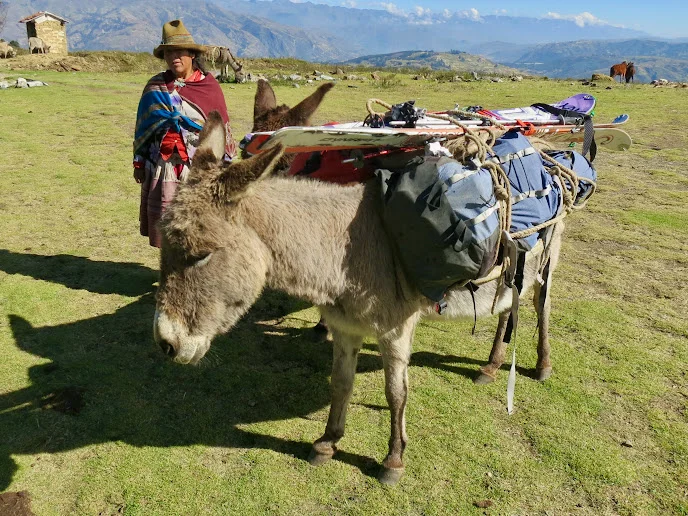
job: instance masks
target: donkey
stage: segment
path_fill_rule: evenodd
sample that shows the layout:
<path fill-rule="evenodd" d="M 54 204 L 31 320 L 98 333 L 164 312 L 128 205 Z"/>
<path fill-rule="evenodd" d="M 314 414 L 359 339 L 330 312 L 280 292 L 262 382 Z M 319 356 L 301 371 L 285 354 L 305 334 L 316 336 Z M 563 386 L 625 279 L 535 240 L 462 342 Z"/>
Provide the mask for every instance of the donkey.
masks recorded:
<path fill-rule="evenodd" d="M 379 187 L 375 181 L 347 187 L 305 179 L 301 181 L 280 177 L 268 177 L 282 157 L 283 149 L 278 145 L 251 158 L 230 164 L 223 161 L 225 129 L 219 114 L 211 113 L 200 135 L 199 144 L 187 182 L 180 189 L 161 221 L 162 240 L 160 278 L 154 321 L 154 339 L 175 362 L 196 364 L 206 354 L 215 335 L 230 330 L 268 286 L 317 305 L 328 321 L 333 337 L 333 361 L 331 383 L 331 406 L 324 434 L 315 441 L 308 461 L 315 466 L 325 463 L 333 456 L 344 433 L 347 408 L 352 391 L 357 359 L 365 335 L 376 337 L 384 367 L 385 391 L 391 414 L 391 438 L 378 480 L 394 485 L 404 472 L 403 454 L 408 440 L 405 428 L 405 410 L 408 392 L 408 367 L 414 330 L 422 316 L 435 316 L 433 304 L 413 287 L 400 267 L 378 211 Z M 448 290 L 445 317 L 487 316 L 493 311 L 506 314 L 513 302 L 512 294 L 491 281 L 476 290 L 463 286 Z M 534 287 L 536 300 L 557 262 L 563 224 L 557 223 L 552 240 L 551 267 L 547 267 L 543 287 L 536 280 L 542 264 L 538 258 L 527 259 L 523 269 L 523 293 Z M 547 339 L 549 300 L 539 305 L 540 331 L 537 370 L 546 377 L 550 368 Z M 493 350 L 491 365 L 499 369 L 504 352 Z M 508 316 L 500 315 L 500 328 L 506 328 Z"/>
<path fill-rule="evenodd" d="M 259 79 L 254 100 L 254 119 L 253 132 L 264 131 L 274 131 L 283 127 L 295 125 L 302 126 L 310 125 L 311 118 L 323 100 L 325 95 L 335 84 L 327 82 L 321 86 L 312 94 L 291 109 L 286 104 L 278 105 L 275 93 L 267 80 Z M 509 318 L 509 314 L 505 314 L 500 318 L 488 364 L 480 367 L 480 372 L 474 379 L 475 384 L 487 384 L 492 382 L 496 379 L 496 375 L 504 360 L 506 349 L 504 341 Z M 537 370 L 537 378 L 542 381 L 546 380 L 551 374 L 552 369 L 549 360 L 549 351 L 548 334 L 546 330 L 541 334 L 539 346 L 543 357 Z M 281 172 L 285 172 L 293 159 L 294 155 L 282 157 L 276 169 Z M 325 336 L 328 332 L 324 316 L 313 329 Z M 533 145 L 545 148 L 552 148 L 545 142 L 533 137 Z M 548 321 L 539 321 L 539 327 L 544 329 Z M 542 301 L 537 299 L 536 309 Z M 349 167 L 349 172 L 354 171 L 353 167 Z M 545 290 L 542 295 L 547 295 Z"/>

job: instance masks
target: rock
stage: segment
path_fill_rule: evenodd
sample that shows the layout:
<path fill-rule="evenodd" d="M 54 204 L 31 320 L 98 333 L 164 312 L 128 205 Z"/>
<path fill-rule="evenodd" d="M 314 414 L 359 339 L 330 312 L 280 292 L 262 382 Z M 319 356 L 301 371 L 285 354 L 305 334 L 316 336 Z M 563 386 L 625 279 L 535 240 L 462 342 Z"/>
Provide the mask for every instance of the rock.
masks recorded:
<path fill-rule="evenodd" d="M 478 75 L 477 72 L 473 71 L 472 73 L 473 79 L 477 81 L 478 80 L 480 80 Z"/>
<path fill-rule="evenodd" d="M 519 82 L 523 81 L 523 77 L 519 75 L 516 75 L 511 77 L 511 81 L 518 82 Z"/>
<path fill-rule="evenodd" d="M 337 68 L 335 74 L 338 75 L 344 75 L 344 71 L 340 68 Z"/>
<path fill-rule="evenodd" d="M 380 75 L 376 72 L 372 72 L 371 74 L 371 78 L 374 80 L 380 80 Z"/>
<path fill-rule="evenodd" d="M 294 83 L 291 85 L 295 88 L 300 88 L 300 85 L 296 83 Z"/>

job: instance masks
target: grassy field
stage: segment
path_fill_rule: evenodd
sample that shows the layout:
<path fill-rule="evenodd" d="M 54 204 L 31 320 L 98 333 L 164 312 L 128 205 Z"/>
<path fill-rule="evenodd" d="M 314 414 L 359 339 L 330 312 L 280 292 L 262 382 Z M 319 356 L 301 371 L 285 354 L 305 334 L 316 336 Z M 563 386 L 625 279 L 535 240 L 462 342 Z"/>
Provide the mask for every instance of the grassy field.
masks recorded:
<path fill-rule="evenodd" d="M 473 336 L 470 324 L 422 323 L 417 331 L 411 364 L 406 475 L 394 489 L 380 485 L 374 477 L 386 452 L 389 427 L 380 361 L 374 341 L 365 343 L 345 436 L 335 460 L 316 470 L 305 461 L 312 441 L 323 432 L 329 403 L 330 344 L 314 340 L 309 329 L 319 316 L 313 308 L 276 292 L 268 292 L 232 332 L 217 339 L 199 368 L 171 364 L 153 344 L 151 330 L 159 252 L 138 235 L 138 188 L 131 176 L 131 144 L 136 106 L 148 73 L 62 73 L 42 71 L 5 73 L 48 81 L 49 87 L 0 91 L 0 458 L 0 492 L 28 491 L 35 514 L 181 514 L 688 514 L 688 175 L 686 166 L 688 90 L 645 86 L 592 88 L 599 101 L 595 120 L 606 121 L 626 111 L 632 119 L 625 127 L 636 141 L 628 153 L 598 152 L 599 190 L 586 209 L 570 217 L 560 266 L 555 275 L 551 329 L 554 375 L 544 384 L 530 379 L 535 363 L 535 319 L 531 306 L 523 306 L 519 335 L 516 413 L 508 417 L 505 408 L 506 370 L 492 385 L 477 387 L 471 380 L 488 355 L 497 318 L 480 321 Z M 548 81 L 442 84 L 399 77 L 380 89 L 371 82 L 340 83 L 328 95 L 315 121 L 362 119 L 368 97 L 393 103 L 415 98 L 419 106 L 437 109 L 474 105 L 501 107 L 559 100 L 582 90 L 578 83 Z M 237 138 L 250 129 L 255 85 L 223 85 Z M 276 86 L 278 101 L 293 105 L 315 88 Z"/>

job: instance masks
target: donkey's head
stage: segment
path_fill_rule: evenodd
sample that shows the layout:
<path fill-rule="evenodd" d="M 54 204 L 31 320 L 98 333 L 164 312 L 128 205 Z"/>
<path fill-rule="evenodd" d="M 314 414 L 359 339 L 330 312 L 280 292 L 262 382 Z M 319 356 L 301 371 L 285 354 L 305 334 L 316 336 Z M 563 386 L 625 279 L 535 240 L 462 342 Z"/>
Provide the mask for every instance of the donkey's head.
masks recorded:
<path fill-rule="evenodd" d="M 254 101 L 254 121 L 253 132 L 266 131 L 272 131 L 289 126 L 310 126 L 310 119 L 322 101 L 326 93 L 333 87 L 335 83 L 326 83 L 322 85 L 311 95 L 292 108 L 285 105 L 277 106 L 276 96 L 270 84 L 265 79 L 260 79 L 257 84 L 257 89 Z"/>
<path fill-rule="evenodd" d="M 234 163 L 223 163 L 225 130 L 221 117 L 214 111 L 209 117 L 202 131 L 187 183 L 181 185 L 175 198 L 161 220 L 163 240 L 161 251 L 161 272 L 154 323 L 154 338 L 166 353 L 180 363 L 195 363 L 205 355 L 214 336 L 231 328 L 256 300 L 265 285 L 269 257 L 264 245 L 253 230 L 243 221 L 242 204 L 250 201 L 250 187 L 270 173 L 282 154 L 282 148 L 278 146 L 249 159 Z"/>
<path fill-rule="evenodd" d="M 257 89 L 254 101 L 254 121 L 252 132 L 274 131 L 289 126 L 308 126 L 312 116 L 321 103 L 326 93 L 333 87 L 335 83 L 326 83 L 320 86 L 316 91 L 292 108 L 285 105 L 278 106 L 274 91 L 266 80 L 260 79 L 257 85 Z M 286 168 L 284 159 L 278 168 Z M 242 154 L 243 158 L 247 156 Z"/>

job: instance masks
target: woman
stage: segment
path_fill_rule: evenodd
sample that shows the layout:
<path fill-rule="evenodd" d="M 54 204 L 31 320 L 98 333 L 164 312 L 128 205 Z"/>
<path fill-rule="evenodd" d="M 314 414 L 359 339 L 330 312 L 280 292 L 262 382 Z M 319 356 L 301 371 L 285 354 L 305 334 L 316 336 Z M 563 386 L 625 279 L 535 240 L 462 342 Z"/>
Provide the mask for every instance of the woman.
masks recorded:
<path fill-rule="evenodd" d="M 161 237 L 157 227 L 157 223 L 166 207 L 173 198 L 179 183 L 185 182 L 198 141 L 198 135 L 209 113 L 214 110 L 218 111 L 226 124 L 227 136 L 225 159 L 230 161 L 236 154 L 235 145 L 231 132 L 225 100 L 219 84 L 211 74 L 206 74 L 199 62 L 199 55 L 205 51 L 204 47 L 196 44 L 181 20 L 173 20 L 163 26 L 161 44 L 152 52 L 155 56 L 166 61 L 168 69 L 150 79 L 145 87 L 138 107 L 134 141 L 134 179 L 141 184 L 140 227 L 141 235 L 149 237 L 150 246 L 161 247 Z"/>

